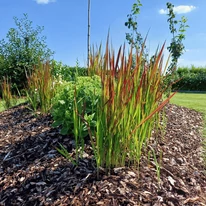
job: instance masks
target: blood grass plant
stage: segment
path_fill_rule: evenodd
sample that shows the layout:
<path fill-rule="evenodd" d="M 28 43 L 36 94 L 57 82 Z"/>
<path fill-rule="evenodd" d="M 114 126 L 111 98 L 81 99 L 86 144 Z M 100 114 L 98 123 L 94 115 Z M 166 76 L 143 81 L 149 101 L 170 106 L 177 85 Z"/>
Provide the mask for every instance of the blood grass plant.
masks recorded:
<path fill-rule="evenodd" d="M 154 62 L 148 65 L 143 59 L 143 48 L 140 52 L 136 52 L 136 65 L 134 69 L 132 66 L 133 49 L 131 48 L 127 59 L 125 52 L 125 48 L 120 47 L 116 58 L 113 50 L 109 48 L 109 44 L 107 40 L 106 50 L 103 56 L 98 49 L 97 54 L 93 53 L 90 58 L 90 63 L 89 74 L 95 73 L 101 76 L 102 84 L 102 96 L 97 109 L 97 128 L 96 128 L 94 152 L 97 164 L 97 168 L 101 167 L 105 167 L 108 171 L 112 168 L 133 164 L 134 165 L 139 166 L 141 156 L 143 147 L 146 146 L 150 138 L 154 125 L 155 121 L 158 121 L 159 112 L 167 103 L 172 96 L 163 101 L 162 99 L 164 91 L 162 87 L 164 78 L 163 74 L 166 69 L 163 70 L 162 64 L 163 58 L 163 53 L 164 45 L 154 56 Z"/>
<path fill-rule="evenodd" d="M 11 92 L 11 84 L 9 82 L 8 77 L 4 77 L 3 80 L 3 81 L 1 85 L 2 93 L 3 105 L 6 109 L 10 108 L 13 104 L 13 98 Z"/>
<path fill-rule="evenodd" d="M 55 90 L 54 87 L 53 76 L 52 78 L 51 70 L 49 62 L 44 63 L 46 64 L 40 63 L 39 63 L 38 67 L 34 67 L 34 69 L 30 76 L 28 78 L 28 87 L 27 96 L 30 103 L 32 107 L 35 111 L 38 109 L 38 105 L 39 106 L 42 113 L 48 113 L 51 107 L 51 99 L 53 98 Z"/>
<path fill-rule="evenodd" d="M 28 89 L 26 91 L 28 101 L 30 104 L 33 111 L 34 109 L 35 113 L 37 109 L 39 104 L 39 97 L 37 87 L 38 89 L 38 77 L 36 73 L 32 73 L 27 79 L 28 83 Z"/>

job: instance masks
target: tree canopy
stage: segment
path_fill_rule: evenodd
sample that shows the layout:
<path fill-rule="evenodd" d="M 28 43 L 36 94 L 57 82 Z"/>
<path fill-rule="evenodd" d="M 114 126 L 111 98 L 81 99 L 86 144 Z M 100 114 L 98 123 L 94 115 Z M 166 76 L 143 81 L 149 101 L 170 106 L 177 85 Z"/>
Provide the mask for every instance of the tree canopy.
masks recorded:
<path fill-rule="evenodd" d="M 11 80 L 12 84 L 14 84 L 21 89 L 24 85 L 26 78 L 27 74 L 29 74 L 35 65 L 37 65 L 39 61 L 46 61 L 50 59 L 54 52 L 51 51 L 47 46 L 46 41 L 46 37 L 41 34 L 44 29 L 44 26 L 36 26 L 36 28 L 33 27 L 33 22 L 28 19 L 28 15 L 24 13 L 23 18 L 14 17 L 14 21 L 16 26 L 15 28 L 10 28 L 6 36 L 6 40 L 4 39 L 0 40 L 0 77 L 7 77 Z"/>

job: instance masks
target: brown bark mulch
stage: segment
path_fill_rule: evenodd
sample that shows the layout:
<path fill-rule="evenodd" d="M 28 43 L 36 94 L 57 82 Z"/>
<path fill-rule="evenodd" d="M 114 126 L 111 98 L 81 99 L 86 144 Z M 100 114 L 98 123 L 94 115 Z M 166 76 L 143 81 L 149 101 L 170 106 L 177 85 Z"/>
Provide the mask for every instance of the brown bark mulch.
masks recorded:
<path fill-rule="evenodd" d="M 167 118 L 167 122 L 166 133 L 160 133 L 151 138 L 149 147 L 154 148 L 159 166 L 155 163 L 154 158 L 147 153 L 142 157 L 139 171 L 132 167 L 116 168 L 107 176 L 102 168 L 99 179 L 97 179 L 95 163 L 90 145 L 86 143 L 86 148 L 82 159 L 80 159 L 78 166 L 73 165 L 59 154 L 55 148 L 59 143 L 63 144 L 70 153 L 74 151 L 74 139 L 69 136 L 64 136 L 59 133 L 59 129 L 51 128 L 52 118 L 48 115 L 35 115 L 27 109 L 26 104 L 21 105 L 0 113 L 0 205 L 34 206 L 43 205 L 73 205 L 78 206 L 89 205 L 114 205 L 133 206 L 138 205 L 151 206 L 165 205 L 173 206 L 184 205 L 191 206 L 206 205 L 206 168 L 203 162 L 202 153 L 202 119 L 201 114 L 196 111 L 174 105 L 168 105 L 166 110 Z M 159 177 L 157 171 L 161 172 Z"/>

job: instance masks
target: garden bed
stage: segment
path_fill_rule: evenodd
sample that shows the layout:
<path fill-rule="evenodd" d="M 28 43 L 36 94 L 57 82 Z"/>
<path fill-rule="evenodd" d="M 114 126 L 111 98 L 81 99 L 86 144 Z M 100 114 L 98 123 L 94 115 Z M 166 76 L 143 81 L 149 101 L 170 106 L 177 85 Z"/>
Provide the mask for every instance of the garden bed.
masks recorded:
<path fill-rule="evenodd" d="M 149 146 L 155 149 L 156 156 L 160 167 L 160 178 L 158 181 L 157 165 L 152 157 L 148 159 L 148 155 L 144 155 L 141 160 L 139 171 L 132 167 L 116 168 L 107 176 L 103 168 L 100 172 L 100 178 L 97 179 L 95 163 L 92 153 L 92 150 L 88 140 L 86 145 L 85 152 L 79 162 L 78 166 L 73 165 L 59 154 L 55 148 L 60 143 L 66 146 L 70 153 L 74 147 L 74 141 L 72 137 L 61 135 L 57 129 L 51 127 L 52 119 L 50 115 L 34 115 L 27 108 L 25 104 L 21 105 L 0 113 L 0 205 L 4 206 L 15 205 L 77 205 L 143 205 L 147 206 L 152 205 L 206 205 L 206 169 L 201 158 L 202 152 L 202 138 L 201 134 L 202 126 L 202 115 L 196 111 L 174 105 L 168 105 L 166 110 L 167 118 L 167 123 L 166 134 L 164 134 L 152 137 Z"/>

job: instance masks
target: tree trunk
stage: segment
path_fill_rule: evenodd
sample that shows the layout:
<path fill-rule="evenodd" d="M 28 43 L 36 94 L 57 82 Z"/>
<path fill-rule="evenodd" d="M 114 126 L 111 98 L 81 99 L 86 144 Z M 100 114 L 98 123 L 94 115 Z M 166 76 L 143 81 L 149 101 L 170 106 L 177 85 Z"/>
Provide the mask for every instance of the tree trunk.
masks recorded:
<path fill-rule="evenodd" d="M 88 0 L 88 28 L 87 43 L 87 66 L 89 69 L 89 64 L 90 50 L 90 0 Z"/>

